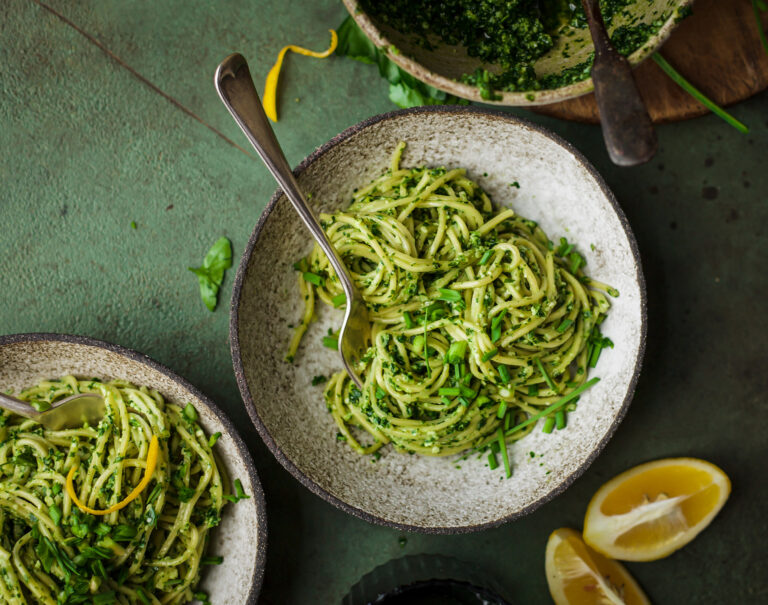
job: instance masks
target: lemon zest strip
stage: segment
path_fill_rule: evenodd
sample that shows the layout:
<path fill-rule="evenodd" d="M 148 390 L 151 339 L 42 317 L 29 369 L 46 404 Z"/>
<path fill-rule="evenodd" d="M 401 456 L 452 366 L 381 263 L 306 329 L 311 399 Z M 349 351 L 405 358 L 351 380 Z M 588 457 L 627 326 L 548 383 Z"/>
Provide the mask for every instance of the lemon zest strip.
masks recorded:
<path fill-rule="evenodd" d="M 337 46 L 338 40 L 337 33 L 331 28 L 331 41 L 330 46 L 325 52 L 316 52 L 294 45 L 288 45 L 281 49 L 275 63 L 267 75 L 263 97 L 263 106 L 266 114 L 272 122 L 277 122 L 276 97 L 277 92 L 278 80 L 284 57 L 289 50 L 295 53 L 316 58 L 326 58 L 334 52 Z"/>
<path fill-rule="evenodd" d="M 76 495 L 73 485 L 73 481 L 75 474 L 79 467 L 73 465 L 67 476 L 65 485 L 67 493 L 78 508 L 82 511 L 89 514 L 99 516 L 107 515 L 122 509 L 139 496 L 140 493 L 147 487 L 151 480 L 157 464 L 159 449 L 159 444 L 157 436 L 153 435 L 150 442 L 147 456 L 145 473 L 142 479 L 139 483 L 124 500 L 111 506 L 104 510 L 91 509 L 83 504 Z"/>

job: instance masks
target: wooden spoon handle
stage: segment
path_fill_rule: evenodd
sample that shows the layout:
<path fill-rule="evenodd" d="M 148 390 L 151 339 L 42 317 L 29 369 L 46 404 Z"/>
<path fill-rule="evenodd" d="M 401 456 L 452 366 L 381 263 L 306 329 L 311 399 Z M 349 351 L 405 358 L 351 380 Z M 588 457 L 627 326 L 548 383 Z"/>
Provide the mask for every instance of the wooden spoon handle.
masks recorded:
<path fill-rule="evenodd" d="M 653 157 L 657 148 L 656 134 L 646 108 L 639 93 L 629 62 L 617 52 L 611 43 L 599 7 L 599 0 L 582 0 L 595 48 L 595 59 L 591 74 L 594 85 L 596 102 L 599 110 L 604 140 L 611 159 L 615 164 L 622 166 L 632 166 L 644 163 Z"/>

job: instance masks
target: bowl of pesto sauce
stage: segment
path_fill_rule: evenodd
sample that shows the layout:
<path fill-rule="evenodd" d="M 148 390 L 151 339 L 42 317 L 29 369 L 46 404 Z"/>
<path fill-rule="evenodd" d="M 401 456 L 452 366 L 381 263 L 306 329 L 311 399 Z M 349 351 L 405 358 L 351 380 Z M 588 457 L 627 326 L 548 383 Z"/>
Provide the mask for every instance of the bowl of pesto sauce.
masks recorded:
<path fill-rule="evenodd" d="M 594 56 L 594 50 L 580 0 L 426 0 L 422 2 L 399 0 L 380 2 L 373 0 L 342 0 L 352 17 L 374 44 L 401 68 L 430 85 L 465 99 L 511 106 L 548 104 L 586 94 L 593 89 L 590 73 Z M 689 13 L 693 0 L 600 0 L 601 10 L 614 46 L 636 66 L 660 47 L 680 21 Z"/>

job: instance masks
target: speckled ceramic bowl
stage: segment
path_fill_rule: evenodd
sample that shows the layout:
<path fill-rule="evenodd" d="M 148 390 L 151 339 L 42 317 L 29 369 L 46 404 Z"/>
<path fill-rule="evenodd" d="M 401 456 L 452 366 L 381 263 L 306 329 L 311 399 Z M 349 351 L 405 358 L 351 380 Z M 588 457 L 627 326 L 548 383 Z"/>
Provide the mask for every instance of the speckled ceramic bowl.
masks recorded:
<path fill-rule="evenodd" d="M 477 59 L 469 57 L 463 47 L 446 45 L 435 40 L 434 48 L 428 49 L 418 43 L 413 35 L 405 35 L 375 20 L 361 8 L 359 0 L 342 0 L 350 14 L 372 42 L 402 69 L 432 86 L 471 101 L 511 106 L 549 104 L 582 95 L 594 90 L 591 78 L 554 89 L 535 91 L 500 92 L 501 99 L 493 101 L 483 99 L 478 88 L 457 81 L 464 73 L 472 73 L 481 66 L 495 73 L 499 69 L 492 65 L 485 65 Z M 638 64 L 658 49 L 670 35 L 693 0 L 638 0 L 629 5 L 623 13 L 615 18 L 609 30 L 611 34 L 617 27 L 658 23 L 658 30 L 628 57 L 632 65 Z M 586 61 L 594 49 L 589 32 L 585 29 L 572 29 L 573 35 L 560 37 L 554 47 L 533 65 L 538 76 L 557 75 Z"/>
<path fill-rule="evenodd" d="M 348 204 L 354 189 L 369 182 L 386 168 L 398 140 L 408 142 L 402 165 L 461 166 L 486 189 L 496 204 L 510 205 L 524 216 L 537 221 L 552 239 L 565 235 L 586 255 L 589 274 L 621 290 L 603 327 L 617 345 L 602 356 L 595 372 L 602 380 L 583 395 L 565 430 L 546 435 L 539 429 L 509 448 L 515 475 L 503 481 L 476 456 L 457 464 L 456 457 L 436 458 L 403 455 L 385 447 L 378 463 L 359 455 L 335 439 L 337 429 L 323 399 L 322 386 L 311 386 L 313 376 L 339 371 L 341 364 L 336 352 L 323 347 L 320 340 L 329 327 L 338 328 L 343 312 L 318 305 L 318 320 L 311 325 L 293 364 L 284 361 L 292 329 L 304 309 L 292 264 L 312 249 L 313 241 L 288 201 L 281 194 L 273 197 L 252 234 L 238 271 L 232 300 L 231 341 L 235 371 L 246 407 L 263 439 L 281 463 L 309 489 L 339 507 L 366 520 L 411 530 L 445 533 L 478 530 L 527 514 L 565 489 L 597 456 L 626 412 L 638 376 L 645 339 L 645 292 L 637 248 L 625 217 L 606 185 L 584 158 L 566 142 L 536 126 L 501 113 L 454 107 L 434 107 L 400 111 L 371 118 L 345 131 L 311 154 L 296 170 L 298 181 L 317 211 L 332 211 Z"/>
<path fill-rule="evenodd" d="M 225 557 L 221 566 L 205 568 L 199 588 L 209 594 L 212 603 L 255 605 L 260 591 L 265 564 L 267 527 L 263 492 L 254 466 L 245 444 L 230 421 L 216 405 L 185 380 L 146 356 L 119 346 L 79 336 L 51 334 L 21 334 L 0 337 L 0 389 L 16 392 L 41 380 L 71 374 L 80 377 L 97 377 L 105 380 L 118 378 L 157 389 L 168 401 L 180 404 L 192 403 L 199 414 L 199 422 L 208 434 L 222 432 L 215 449 L 230 478 L 240 478 L 245 491 L 251 498 L 226 507 L 223 512 L 221 524 L 211 533 L 209 552 Z"/>

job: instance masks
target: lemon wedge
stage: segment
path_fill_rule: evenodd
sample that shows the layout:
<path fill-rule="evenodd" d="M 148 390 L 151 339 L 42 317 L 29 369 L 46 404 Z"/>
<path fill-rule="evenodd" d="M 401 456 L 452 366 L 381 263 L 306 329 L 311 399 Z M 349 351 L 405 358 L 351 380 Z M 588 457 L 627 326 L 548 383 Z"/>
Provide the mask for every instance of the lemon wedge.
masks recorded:
<path fill-rule="evenodd" d="M 650 605 L 649 601 L 638 584 L 621 564 L 606 558 L 591 549 L 586 545 L 577 531 L 567 528 L 559 528 L 551 534 L 547 543 L 545 565 L 547 580 L 552 598 L 557 605 Z"/>
<path fill-rule="evenodd" d="M 584 539 L 588 545 L 605 556 L 628 561 L 650 561 L 665 557 L 688 543 L 708 525 L 724 505 L 730 493 L 730 481 L 723 471 L 709 462 L 692 458 L 670 458 L 651 462 L 634 467 L 610 480 L 599 489 L 589 504 L 584 523 Z"/>

